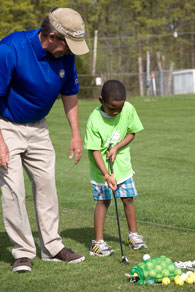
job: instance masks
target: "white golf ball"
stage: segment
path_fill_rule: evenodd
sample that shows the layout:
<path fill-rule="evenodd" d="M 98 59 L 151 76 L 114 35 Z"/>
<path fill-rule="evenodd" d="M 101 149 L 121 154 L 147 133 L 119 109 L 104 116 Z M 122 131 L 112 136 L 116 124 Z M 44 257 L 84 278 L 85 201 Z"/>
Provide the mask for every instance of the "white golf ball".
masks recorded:
<path fill-rule="evenodd" d="M 186 273 L 182 273 L 181 276 L 182 280 L 185 282 L 187 276 Z"/>
<path fill-rule="evenodd" d="M 149 259 L 150 257 L 150 255 L 149 254 L 145 254 L 143 257 L 143 259 L 144 261 Z"/>

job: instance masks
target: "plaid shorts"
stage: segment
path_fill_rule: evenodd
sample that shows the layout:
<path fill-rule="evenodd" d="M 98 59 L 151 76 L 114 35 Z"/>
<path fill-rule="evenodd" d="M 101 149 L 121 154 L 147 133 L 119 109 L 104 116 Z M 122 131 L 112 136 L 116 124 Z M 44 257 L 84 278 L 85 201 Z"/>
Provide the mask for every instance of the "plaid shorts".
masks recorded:
<path fill-rule="evenodd" d="M 130 178 L 120 184 L 117 184 L 117 188 L 115 192 L 116 197 L 124 198 L 129 197 L 133 197 L 137 195 L 137 192 L 133 178 L 133 177 Z M 93 199 L 96 200 L 108 200 L 112 198 L 112 190 L 106 185 L 98 185 L 92 184 L 93 186 Z"/>

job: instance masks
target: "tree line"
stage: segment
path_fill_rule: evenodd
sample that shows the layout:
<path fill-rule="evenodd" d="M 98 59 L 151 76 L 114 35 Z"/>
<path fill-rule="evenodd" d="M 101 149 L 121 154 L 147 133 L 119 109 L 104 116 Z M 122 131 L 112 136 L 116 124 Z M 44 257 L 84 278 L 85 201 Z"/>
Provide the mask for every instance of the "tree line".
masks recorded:
<path fill-rule="evenodd" d="M 77 63 L 78 73 L 91 74 L 94 57 L 94 36 L 96 30 L 97 42 L 97 55 L 95 72 L 99 74 L 103 72 L 113 72 L 117 73 L 126 72 L 138 72 L 138 61 L 140 60 L 143 72 L 146 70 L 146 52 L 149 51 L 151 58 L 151 65 L 154 70 L 168 70 L 172 68 L 176 69 L 195 68 L 195 0 L 119 0 L 76 0 L 72 1 L 68 0 L 5 0 L 7 1 L 0 0 L 0 39 L 15 31 L 35 29 L 39 27 L 42 20 L 53 7 L 69 7 L 78 11 L 84 19 L 86 24 L 86 39 L 90 49 L 90 53 L 85 56 L 77 58 Z"/>

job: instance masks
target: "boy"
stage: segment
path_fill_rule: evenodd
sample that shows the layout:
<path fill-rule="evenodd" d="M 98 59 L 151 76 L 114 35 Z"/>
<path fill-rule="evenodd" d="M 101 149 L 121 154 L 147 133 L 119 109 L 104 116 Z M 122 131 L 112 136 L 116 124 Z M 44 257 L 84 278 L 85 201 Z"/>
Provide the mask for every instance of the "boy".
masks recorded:
<path fill-rule="evenodd" d="M 134 207 L 133 197 L 137 195 L 137 193 L 133 179 L 133 173 L 130 156 L 129 146 L 130 142 L 135 138 L 135 133 L 141 131 L 143 127 L 134 107 L 130 103 L 126 102 L 126 91 L 124 86 L 120 81 L 114 80 L 108 80 L 103 86 L 99 100 L 101 105 L 92 112 L 88 120 L 85 139 L 85 148 L 88 149 L 88 153 L 90 164 L 90 180 L 93 186 L 93 197 L 97 202 L 94 217 L 95 238 L 92 242 L 90 251 L 90 255 L 105 256 L 115 253 L 103 239 L 104 226 L 106 214 L 112 198 L 112 190 L 116 190 L 116 197 L 120 197 L 124 205 L 124 209 L 129 230 L 128 240 L 131 247 L 135 250 L 146 247 L 142 236 L 137 234 L 135 205 Z M 109 161 L 110 156 L 112 159 L 114 171 L 114 176 L 110 176 Z M 111 144 L 111 151 L 107 150 Z"/>

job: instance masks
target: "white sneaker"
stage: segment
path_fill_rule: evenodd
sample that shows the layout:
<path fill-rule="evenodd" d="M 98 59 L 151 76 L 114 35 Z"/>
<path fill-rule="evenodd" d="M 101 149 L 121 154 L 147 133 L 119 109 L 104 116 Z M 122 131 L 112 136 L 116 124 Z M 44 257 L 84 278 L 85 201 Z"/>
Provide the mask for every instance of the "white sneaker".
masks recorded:
<path fill-rule="evenodd" d="M 97 255 L 98 256 L 108 256 L 113 254 L 114 253 L 114 249 L 113 251 L 108 244 L 103 240 L 99 240 L 99 241 L 92 240 L 92 243 L 90 251 L 90 255 L 93 256 Z"/>
<path fill-rule="evenodd" d="M 132 249 L 137 250 L 143 248 L 147 248 L 147 246 L 144 242 L 143 240 L 143 236 L 139 235 L 136 233 L 129 233 L 128 238 L 129 245 Z"/>

